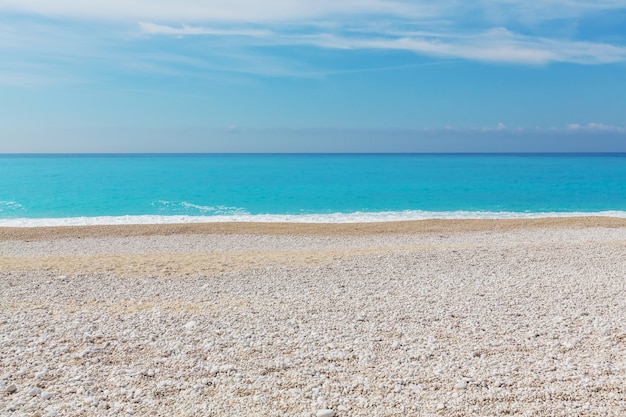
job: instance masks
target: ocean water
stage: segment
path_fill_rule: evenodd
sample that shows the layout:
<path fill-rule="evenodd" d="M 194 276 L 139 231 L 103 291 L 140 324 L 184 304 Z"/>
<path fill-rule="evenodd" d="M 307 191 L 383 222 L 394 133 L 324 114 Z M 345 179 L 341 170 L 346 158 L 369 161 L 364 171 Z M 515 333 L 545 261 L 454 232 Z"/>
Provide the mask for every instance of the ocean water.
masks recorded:
<path fill-rule="evenodd" d="M 0 226 L 156 223 L 223 221 L 357 222 L 436 218 L 503 218 L 565 216 L 592 214 L 626 217 L 626 154 L 556 154 L 534 155 L 497 154 L 475 155 L 386 154 L 218 155 L 214 154 L 134 155 L 0 155 Z"/>

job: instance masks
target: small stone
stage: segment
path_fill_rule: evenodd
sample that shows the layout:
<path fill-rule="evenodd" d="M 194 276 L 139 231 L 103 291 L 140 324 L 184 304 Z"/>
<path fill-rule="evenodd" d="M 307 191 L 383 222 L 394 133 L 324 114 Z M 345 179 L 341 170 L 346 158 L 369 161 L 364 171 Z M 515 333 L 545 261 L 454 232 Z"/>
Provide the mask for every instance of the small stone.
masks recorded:
<path fill-rule="evenodd" d="M 47 391 L 43 391 L 41 394 L 41 397 L 45 400 L 50 400 L 48 399 L 52 398 L 53 394 Z"/>
<path fill-rule="evenodd" d="M 219 371 L 219 372 L 224 373 L 228 373 L 228 372 L 236 370 L 236 368 L 234 365 L 230 364 L 228 364 L 220 366 Z"/>
<path fill-rule="evenodd" d="M 197 326 L 197 322 L 195 321 L 190 321 L 183 326 L 186 330 L 190 330 Z"/>
<path fill-rule="evenodd" d="M 46 412 L 45 416 L 48 417 L 54 417 L 58 414 L 58 410 L 54 407 L 51 406 L 47 407 L 46 406 L 45 412 Z"/>
<path fill-rule="evenodd" d="M 34 387 L 29 391 L 29 395 L 34 397 L 40 395 L 42 391 L 40 388 L 36 387 Z"/>
<path fill-rule="evenodd" d="M 321 409 L 317 411 L 316 412 L 316 417 L 334 417 L 336 414 L 334 410 L 330 409 Z"/>
<path fill-rule="evenodd" d="M 5 390 L 6 393 L 8 394 L 12 394 L 18 391 L 18 389 L 17 385 L 13 383 L 13 384 L 8 385 Z"/>
<path fill-rule="evenodd" d="M 456 389 L 464 390 L 467 389 L 468 385 L 468 382 L 466 381 L 459 381 L 455 386 Z"/>

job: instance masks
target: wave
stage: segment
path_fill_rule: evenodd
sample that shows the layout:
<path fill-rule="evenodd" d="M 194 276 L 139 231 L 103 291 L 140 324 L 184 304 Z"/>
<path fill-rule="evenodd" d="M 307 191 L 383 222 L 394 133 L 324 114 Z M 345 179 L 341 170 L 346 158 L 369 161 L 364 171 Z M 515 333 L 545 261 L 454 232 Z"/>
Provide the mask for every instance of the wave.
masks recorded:
<path fill-rule="evenodd" d="M 22 208 L 24 207 L 20 204 L 16 202 L 12 201 L 0 201 L 0 212 L 7 211 L 14 211 Z"/>
<path fill-rule="evenodd" d="M 157 208 L 159 211 L 167 213 L 169 215 L 208 215 L 214 216 L 217 215 L 248 215 L 247 211 L 242 208 L 219 205 L 221 206 L 208 206 L 196 204 L 184 201 L 180 202 L 175 202 L 164 200 L 159 200 L 151 203 L 152 206 Z"/>
<path fill-rule="evenodd" d="M 521 219 L 567 217 L 600 216 L 607 217 L 626 218 L 626 211 L 574 212 L 502 212 L 458 211 L 436 212 L 415 210 L 395 212 L 367 212 L 316 214 L 236 214 L 203 216 L 173 215 L 162 216 L 158 215 L 80 217 L 62 218 L 24 218 L 0 219 L 0 227 L 34 227 L 57 226 L 125 225 L 138 224 L 169 224 L 192 223 L 247 222 L 269 223 L 274 222 L 299 223 L 363 223 L 439 219 Z"/>

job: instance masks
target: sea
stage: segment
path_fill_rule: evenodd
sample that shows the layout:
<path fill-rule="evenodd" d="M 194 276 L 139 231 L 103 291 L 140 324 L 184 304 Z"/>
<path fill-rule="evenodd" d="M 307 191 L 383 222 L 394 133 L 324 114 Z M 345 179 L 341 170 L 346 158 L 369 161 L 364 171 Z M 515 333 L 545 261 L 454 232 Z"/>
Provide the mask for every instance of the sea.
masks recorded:
<path fill-rule="evenodd" d="M 626 154 L 52 154 L 0 154 L 0 226 L 16 227 L 115 224 L 141 224 L 215 222 L 283 222 L 348 223 L 450 218 L 469 219 L 554 217 L 589 215 L 626 217 Z"/>

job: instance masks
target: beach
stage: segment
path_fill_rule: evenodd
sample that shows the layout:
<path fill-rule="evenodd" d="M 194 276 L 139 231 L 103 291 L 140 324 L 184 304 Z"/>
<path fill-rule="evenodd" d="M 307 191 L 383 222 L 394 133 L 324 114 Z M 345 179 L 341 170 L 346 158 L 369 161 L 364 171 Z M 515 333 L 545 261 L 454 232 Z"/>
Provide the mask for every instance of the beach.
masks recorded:
<path fill-rule="evenodd" d="M 621 416 L 626 415 L 626 219 L 600 217 L 493 220 L 434 220 L 359 224 L 225 223 L 29 228 L 0 228 L 0 415 L 15 416 L 493 416 Z"/>

